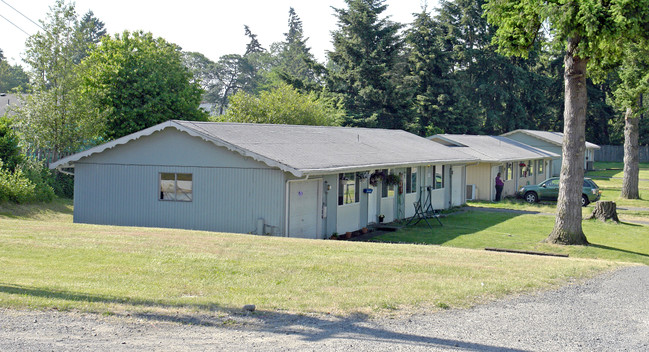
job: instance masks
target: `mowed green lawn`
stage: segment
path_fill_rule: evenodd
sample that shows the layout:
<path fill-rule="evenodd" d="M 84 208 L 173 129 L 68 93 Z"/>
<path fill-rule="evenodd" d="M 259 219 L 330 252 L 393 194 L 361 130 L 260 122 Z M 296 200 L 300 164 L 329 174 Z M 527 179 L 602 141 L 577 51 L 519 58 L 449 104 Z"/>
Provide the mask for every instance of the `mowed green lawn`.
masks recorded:
<path fill-rule="evenodd" d="M 428 228 L 423 221 L 414 227 L 410 227 L 375 237 L 375 241 L 434 244 L 451 247 L 479 249 L 489 247 L 545 252 L 559 254 L 567 254 L 571 257 L 603 259 L 617 261 L 649 264 L 649 226 L 623 222 L 618 225 L 610 221 L 605 223 L 598 220 L 586 220 L 581 224 L 591 246 L 564 246 L 542 243 L 554 227 L 555 215 L 525 214 L 502 212 L 470 210 L 465 212 L 452 214 L 442 220 L 444 226 L 431 222 L 433 229 Z"/>
<path fill-rule="evenodd" d="M 378 314 L 470 306 L 509 294 L 553 287 L 573 278 L 585 278 L 626 264 L 587 258 L 590 250 L 584 248 L 582 258 L 561 258 L 495 253 L 477 249 L 404 244 L 366 243 L 346 241 L 307 240 L 169 229 L 142 228 L 73 224 L 71 220 L 71 204 L 58 202 L 47 206 L 18 207 L 0 204 L 0 307 L 75 310 L 114 314 L 153 312 L 163 314 L 215 314 L 240 309 L 244 304 L 255 304 L 258 310 L 300 314 L 313 312 L 346 315 L 355 313 Z M 510 243 L 523 242 L 529 232 L 537 234 L 531 245 L 519 244 L 519 248 L 534 247 L 546 228 L 524 217 L 500 218 L 511 229 L 506 231 L 489 219 L 462 214 L 453 217 L 457 223 L 455 235 L 448 234 L 447 244 L 459 247 L 503 246 Z M 442 231 L 453 230 L 450 217 Z M 459 230 L 460 222 L 477 228 Z M 460 243 L 472 237 L 472 246 Z M 596 257 L 611 258 L 603 254 Z"/>
<path fill-rule="evenodd" d="M 618 206 L 618 214 L 623 223 L 617 224 L 610 221 L 605 223 L 597 220 L 584 220 L 582 226 L 591 246 L 560 246 L 542 243 L 554 226 L 556 207 L 556 202 L 544 202 L 531 204 L 519 199 L 507 199 L 501 202 L 470 202 L 463 212 L 452 214 L 442 220 L 445 226 L 440 226 L 433 221 L 434 229 L 429 229 L 422 221 L 416 226 L 377 236 L 374 241 L 435 244 L 444 246 L 475 249 L 489 247 L 546 252 L 560 254 L 568 254 L 572 257 L 593 258 L 636 263 L 649 264 L 649 226 L 641 223 L 632 223 L 631 221 L 649 222 L 649 181 L 639 181 L 639 188 L 642 199 L 636 200 L 620 199 L 622 179 L 596 178 L 600 171 L 588 172 L 588 177 L 593 177 L 602 190 L 602 200 L 614 200 Z M 614 168 L 620 169 L 605 177 L 622 177 L 622 163 L 595 163 L 595 169 Z M 641 174 L 649 179 L 649 164 L 641 164 Z M 593 203 L 587 207 L 582 208 L 582 213 L 585 218 L 592 213 Z M 514 210 L 518 212 L 498 212 L 499 209 Z M 481 211 L 475 208 L 488 208 L 489 211 Z M 604 174 L 612 170 L 603 170 Z"/>
<path fill-rule="evenodd" d="M 632 221 L 634 220 L 649 221 L 649 163 L 640 163 L 640 172 L 639 191 L 641 199 L 632 200 L 628 199 L 624 199 L 620 197 L 622 185 L 623 167 L 623 163 L 605 163 L 595 162 L 596 171 L 590 171 L 585 175 L 592 178 L 600 188 L 602 192 L 601 200 L 609 200 L 617 203 L 619 219 Z M 504 209 L 519 210 L 546 213 L 556 213 L 556 202 L 552 201 L 543 201 L 539 203 L 531 204 L 519 199 L 507 198 L 500 202 L 471 201 L 467 204 L 472 207 L 500 208 Z M 594 205 L 590 204 L 589 206 L 582 209 L 583 216 L 586 217 L 591 214 Z M 615 170 L 604 170 L 607 168 L 612 168 Z"/>

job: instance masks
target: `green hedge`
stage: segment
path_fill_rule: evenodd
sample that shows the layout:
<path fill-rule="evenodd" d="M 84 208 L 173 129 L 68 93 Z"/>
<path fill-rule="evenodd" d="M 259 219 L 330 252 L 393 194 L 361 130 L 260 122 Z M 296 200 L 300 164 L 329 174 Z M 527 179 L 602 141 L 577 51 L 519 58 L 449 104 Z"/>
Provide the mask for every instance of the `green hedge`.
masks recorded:
<path fill-rule="evenodd" d="M 43 202 L 49 202 L 53 200 L 55 196 L 54 190 L 50 185 L 51 173 L 42 163 L 30 158 L 26 158 L 13 172 L 5 168 L 1 159 L 0 162 L 0 201 L 8 201 L 16 203 Z"/>

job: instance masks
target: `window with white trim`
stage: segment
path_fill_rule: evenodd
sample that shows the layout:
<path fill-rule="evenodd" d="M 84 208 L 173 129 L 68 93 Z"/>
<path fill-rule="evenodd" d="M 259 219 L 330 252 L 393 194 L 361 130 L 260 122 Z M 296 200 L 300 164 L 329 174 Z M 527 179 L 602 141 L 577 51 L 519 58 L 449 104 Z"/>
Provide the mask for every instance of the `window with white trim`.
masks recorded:
<path fill-rule="evenodd" d="M 159 200 L 168 201 L 191 202 L 193 199 L 193 181 L 192 174 L 184 173 L 159 173 Z"/>
<path fill-rule="evenodd" d="M 439 169 L 435 164 L 432 168 L 433 184 L 433 189 L 439 189 L 444 188 L 445 179 L 444 174 L 445 169 L 445 165 L 442 165 Z"/>
<path fill-rule="evenodd" d="M 360 195 L 359 192 L 359 181 L 357 177 L 355 171 L 350 173 L 343 173 L 339 174 L 338 202 L 338 206 L 339 205 L 351 204 L 359 202 Z"/>
<path fill-rule="evenodd" d="M 393 197 L 395 192 L 394 189 L 394 185 L 388 185 L 387 178 L 388 175 L 392 175 L 394 174 L 394 170 L 387 169 L 383 169 L 382 172 L 384 176 L 385 174 L 385 179 L 382 180 L 381 193 L 381 198 L 384 198 Z"/>
<path fill-rule="evenodd" d="M 528 176 L 532 176 L 534 175 L 535 167 L 534 169 L 535 161 L 531 160 L 530 160 L 528 164 Z"/>
<path fill-rule="evenodd" d="M 406 193 L 416 193 L 417 191 L 417 168 L 415 167 L 411 167 L 413 168 L 408 168 L 406 172 Z"/>

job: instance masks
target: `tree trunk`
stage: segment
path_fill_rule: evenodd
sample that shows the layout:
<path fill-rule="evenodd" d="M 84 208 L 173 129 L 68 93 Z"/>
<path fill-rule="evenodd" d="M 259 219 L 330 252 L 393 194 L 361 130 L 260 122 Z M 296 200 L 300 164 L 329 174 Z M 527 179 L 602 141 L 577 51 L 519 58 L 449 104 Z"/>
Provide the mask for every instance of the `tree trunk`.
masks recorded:
<path fill-rule="evenodd" d="M 621 222 L 620 221 L 617 214 L 616 209 L 616 203 L 612 201 L 598 201 L 595 205 L 595 207 L 591 215 L 586 219 L 589 220 L 595 218 L 604 222 L 609 219 L 611 219 L 617 223 Z"/>
<path fill-rule="evenodd" d="M 565 67 L 564 76 L 565 87 L 564 118 L 564 134 L 562 152 L 562 161 L 560 177 L 559 194 L 557 204 L 557 215 L 554 228 L 546 240 L 551 243 L 573 245 L 584 245 L 588 243 L 582 229 L 582 217 L 581 204 L 584 170 L 585 142 L 585 127 L 587 100 L 586 75 L 586 66 L 588 59 L 581 58 L 573 55 L 579 43 L 579 38 L 569 38 L 564 63 Z"/>
<path fill-rule="evenodd" d="M 631 199 L 639 199 L 639 147 L 638 143 L 639 133 L 639 117 L 634 117 L 633 111 L 631 108 L 627 108 L 625 115 L 624 142 L 624 166 L 623 181 L 621 195 L 622 198 Z"/>

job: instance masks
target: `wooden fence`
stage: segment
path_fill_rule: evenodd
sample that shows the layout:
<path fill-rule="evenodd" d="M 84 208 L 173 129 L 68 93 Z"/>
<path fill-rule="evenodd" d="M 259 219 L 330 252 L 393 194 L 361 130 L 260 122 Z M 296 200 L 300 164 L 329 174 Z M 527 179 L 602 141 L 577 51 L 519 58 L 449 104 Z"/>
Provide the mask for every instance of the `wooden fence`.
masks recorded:
<path fill-rule="evenodd" d="M 611 162 L 623 162 L 624 158 L 624 147 L 619 145 L 601 145 L 599 150 L 595 150 L 594 157 L 594 161 Z M 649 145 L 645 145 L 643 146 L 639 146 L 639 162 L 649 162 Z"/>
<path fill-rule="evenodd" d="M 46 167 L 49 167 L 49 164 L 55 161 L 70 155 L 75 154 L 71 152 L 65 152 L 55 153 L 53 150 L 37 149 L 35 150 L 27 150 L 25 153 L 26 156 L 31 157 L 44 162 Z"/>

